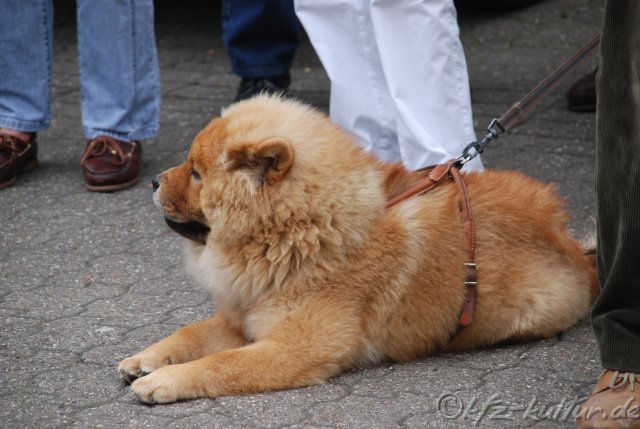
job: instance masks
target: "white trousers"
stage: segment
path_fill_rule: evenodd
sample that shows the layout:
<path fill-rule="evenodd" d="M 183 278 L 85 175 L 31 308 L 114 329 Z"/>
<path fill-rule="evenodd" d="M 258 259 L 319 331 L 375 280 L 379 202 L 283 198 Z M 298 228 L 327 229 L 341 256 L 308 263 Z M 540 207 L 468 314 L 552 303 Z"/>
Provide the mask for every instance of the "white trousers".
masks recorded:
<path fill-rule="evenodd" d="M 381 160 L 389 162 L 402 161 L 408 169 L 414 169 L 446 161 L 459 156 L 466 145 L 475 140 L 466 63 L 459 35 L 456 11 L 451 0 L 295 0 L 295 9 L 331 81 L 330 113 L 332 120 L 357 136 L 364 148 L 375 153 Z M 466 165 L 465 171 L 482 169 L 482 162 L 477 158 Z"/>

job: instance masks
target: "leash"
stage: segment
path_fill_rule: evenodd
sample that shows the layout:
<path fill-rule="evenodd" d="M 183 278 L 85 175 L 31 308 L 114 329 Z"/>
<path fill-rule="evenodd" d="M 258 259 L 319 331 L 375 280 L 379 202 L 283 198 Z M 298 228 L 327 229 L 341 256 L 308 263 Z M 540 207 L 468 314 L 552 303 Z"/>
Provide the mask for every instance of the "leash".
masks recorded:
<path fill-rule="evenodd" d="M 601 35 L 598 34 L 526 95 L 515 103 L 501 116 L 492 120 L 487 129 L 488 133 L 481 142 L 473 142 L 466 146 L 461 156 L 446 162 L 418 170 L 424 172 L 425 178 L 403 192 L 387 201 L 385 208 L 389 209 L 399 203 L 415 196 L 423 195 L 446 181 L 453 180 L 460 197 L 459 206 L 466 247 L 466 262 L 464 262 L 464 280 L 465 292 L 464 299 L 458 322 L 457 336 L 463 328 L 469 325 L 473 319 L 475 307 L 477 283 L 477 270 L 475 260 L 475 224 L 465 183 L 460 173 L 460 169 L 468 162 L 482 153 L 489 142 L 503 136 L 523 121 L 525 116 L 544 98 L 548 95 L 594 52 L 599 44 Z"/>
<path fill-rule="evenodd" d="M 596 50 L 599 45 L 601 34 L 597 34 L 585 45 L 552 73 L 521 99 L 517 101 L 501 116 L 492 120 L 487 128 L 488 133 L 481 142 L 474 142 L 465 147 L 462 156 L 458 158 L 463 165 L 480 154 L 488 143 L 505 135 L 522 122 L 524 118 L 533 108 L 537 104 L 554 90 L 578 67 L 584 63 Z"/>

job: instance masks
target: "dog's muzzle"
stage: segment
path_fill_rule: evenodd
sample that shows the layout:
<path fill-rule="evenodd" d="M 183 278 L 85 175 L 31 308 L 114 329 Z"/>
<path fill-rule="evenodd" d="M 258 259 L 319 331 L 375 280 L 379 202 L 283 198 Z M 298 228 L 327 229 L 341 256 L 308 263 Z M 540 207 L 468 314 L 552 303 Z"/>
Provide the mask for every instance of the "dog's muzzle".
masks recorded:
<path fill-rule="evenodd" d="M 176 232 L 188 239 L 204 245 L 210 230 L 208 226 L 196 221 L 186 222 L 178 222 L 165 215 L 165 220 L 168 226 Z M 157 192 L 160 187 L 160 175 L 157 175 L 152 178 L 153 198 L 154 203 L 159 209 L 164 211 L 162 206 L 158 200 L 158 196 Z"/>

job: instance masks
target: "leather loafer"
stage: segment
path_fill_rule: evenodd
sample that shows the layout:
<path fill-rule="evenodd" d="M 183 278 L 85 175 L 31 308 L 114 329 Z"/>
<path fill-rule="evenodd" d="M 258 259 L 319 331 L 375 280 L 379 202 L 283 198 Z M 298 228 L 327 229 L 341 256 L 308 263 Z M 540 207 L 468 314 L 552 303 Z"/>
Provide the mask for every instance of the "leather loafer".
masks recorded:
<path fill-rule="evenodd" d="M 569 91 L 567 97 L 569 110 L 580 112 L 594 112 L 596 109 L 596 78 L 597 70 L 592 72 L 576 81 Z"/>
<path fill-rule="evenodd" d="M 12 185 L 16 182 L 18 174 L 24 172 L 34 169 L 37 165 L 37 137 L 34 132 L 30 138 L 26 141 L 12 135 L 0 134 L 0 189 L 6 188 Z"/>
<path fill-rule="evenodd" d="M 125 189 L 134 186 L 138 181 L 140 176 L 142 148 L 139 141 L 126 142 L 106 136 L 100 136 L 88 142 L 81 163 L 88 190 L 98 192 L 112 192 Z"/>
<path fill-rule="evenodd" d="M 591 428 L 629 428 L 633 429 L 640 428 L 640 375 L 632 373 L 626 373 L 610 370 L 605 370 L 600 377 L 592 394 L 582 406 L 576 422 L 578 428 L 584 429 Z"/>
<path fill-rule="evenodd" d="M 261 77 L 243 78 L 242 79 L 234 102 L 245 100 L 253 97 L 259 94 L 274 94 L 276 93 L 285 94 L 291 82 L 291 77 L 289 73 L 282 75 Z"/>

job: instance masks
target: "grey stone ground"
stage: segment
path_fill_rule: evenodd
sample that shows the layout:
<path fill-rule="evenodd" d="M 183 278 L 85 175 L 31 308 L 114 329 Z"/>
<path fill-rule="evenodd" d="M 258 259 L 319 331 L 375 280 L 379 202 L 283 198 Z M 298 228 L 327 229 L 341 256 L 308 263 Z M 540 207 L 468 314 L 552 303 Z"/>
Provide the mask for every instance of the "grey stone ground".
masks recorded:
<path fill-rule="evenodd" d="M 16 186 L 0 193 L 3 223 L 0 236 L 0 427 L 406 427 L 467 427 L 484 412 L 481 427 L 572 427 L 570 400 L 585 396 L 599 371 L 596 343 L 586 320 L 555 339 L 461 354 L 441 355 L 404 365 L 390 364 L 344 374 L 321 386 L 267 394 L 194 401 L 154 407 L 139 404 L 114 370 L 119 361 L 182 325 L 207 316 L 213 310 L 206 293 L 193 286 L 180 262 L 181 239 L 167 229 L 151 203 L 149 181 L 154 174 L 182 161 L 193 137 L 233 96 L 239 79 L 230 74 L 229 60 L 223 48 L 216 2 L 194 1 L 159 3 L 157 28 L 163 87 L 162 131 L 158 140 L 145 144 L 144 178 L 136 188 L 110 195 L 85 192 L 78 163 L 84 146 L 80 120 L 74 21 L 65 8 L 59 11 L 55 39 L 52 128 L 41 134 L 40 169 L 21 178 Z M 469 65 L 477 131 L 481 133 L 493 115 L 498 115 L 599 30 L 603 4 L 602 0 L 551 0 L 520 11 L 499 15 L 461 15 L 461 30 Z M 504 140 L 491 144 L 484 158 L 487 167 L 518 169 L 558 186 L 575 218 L 573 228 L 580 234 L 594 230 L 594 115 L 570 113 L 565 108 L 566 83 L 557 94 L 545 101 L 533 118 Z M 328 80 L 307 41 L 300 48 L 293 70 L 292 95 L 326 109 L 328 104 Z M 446 399 L 443 410 L 454 415 L 461 402 L 469 412 L 451 420 L 436 408 L 438 399 L 445 394 L 457 395 Z"/>

